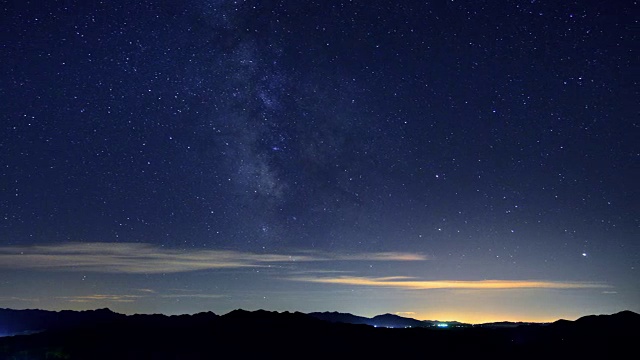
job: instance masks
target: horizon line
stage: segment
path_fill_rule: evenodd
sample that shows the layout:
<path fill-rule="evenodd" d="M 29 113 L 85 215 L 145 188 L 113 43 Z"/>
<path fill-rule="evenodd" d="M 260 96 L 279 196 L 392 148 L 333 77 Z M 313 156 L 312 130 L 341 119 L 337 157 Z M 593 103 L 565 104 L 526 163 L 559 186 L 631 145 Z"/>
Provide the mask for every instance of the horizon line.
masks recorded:
<path fill-rule="evenodd" d="M 561 317 L 554 320 L 542 321 L 506 320 L 499 320 L 484 322 L 478 322 L 476 323 L 450 319 L 446 320 L 438 320 L 434 318 L 426 319 L 420 319 L 412 317 L 402 316 L 388 312 L 371 316 L 359 315 L 354 313 L 348 312 L 331 311 L 327 310 L 306 312 L 294 310 L 269 310 L 261 308 L 253 310 L 249 310 L 241 308 L 236 308 L 224 313 L 217 313 L 211 310 L 188 313 L 174 313 L 170 314 L 162 313 L 140 313 L 136 312 L 132 313 L 115 311 L 108 307 L 101 307 L 81 310 L 67 309 L 54 310 L 37 308 L 27 308 L 21 309 L 0 307 L 0 310 L 25 311 L 42 311 L 59 313 L 67 311 L 74 312 L 91 312 L 103 310 L 107 310 L 115 314 L 126 316 L 134 316 L 138 315 L 147 316 L 152 316 L 156 315 L 169 317 L 178 316 L 192 316 L 211 313 L 217 316 L 225 316 L 235 312 L 242 311 L 251 313 L 260 312 L 266 312 L 280 314 L 284 314 L 288 313 L 293 314 L 298 313 L 310 316 L 314 313 L 334 313 L 362 317 L 371 320 L 379 316 L 390 315 L 423 322 L 446 323 L 457 323 L 465 325 L 478 325 L 499 323 L 546 324 L 553 323 L 559 321 L 576 321 L 581 318 L 592 316 L 609 316 L 629 312 L 634 314 L 638 314 L 637 312 L 627 309 L 617 311 L 610 313 L 601 313 L 585 314 L 578 316 L 574 319 Z"/>

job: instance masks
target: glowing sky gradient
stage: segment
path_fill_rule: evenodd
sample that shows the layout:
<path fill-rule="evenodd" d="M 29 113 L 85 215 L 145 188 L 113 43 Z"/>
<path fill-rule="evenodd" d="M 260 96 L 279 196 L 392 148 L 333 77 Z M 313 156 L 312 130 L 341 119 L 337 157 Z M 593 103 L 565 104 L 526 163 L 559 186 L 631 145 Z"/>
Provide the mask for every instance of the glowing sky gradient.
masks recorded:
<path fill-rule="evenodd" d="M 394 312 L 419 319 L 467 321 L 547 321 L 628 310 L 640 312 L 640 227 L 638 89 L 631 76 L 637 66 L 636 6 L 630 2 L 576 1 L 271 1 L 189 0 L 96 3 L 20 1 L 5 5 L 2 13 L 1 92 L 0 163 L 0 308 L 81 309 L 108 307 L 122 313 L 225 313 L 237 308 L 285 311 L 339 311 L 368 316 Z"/>

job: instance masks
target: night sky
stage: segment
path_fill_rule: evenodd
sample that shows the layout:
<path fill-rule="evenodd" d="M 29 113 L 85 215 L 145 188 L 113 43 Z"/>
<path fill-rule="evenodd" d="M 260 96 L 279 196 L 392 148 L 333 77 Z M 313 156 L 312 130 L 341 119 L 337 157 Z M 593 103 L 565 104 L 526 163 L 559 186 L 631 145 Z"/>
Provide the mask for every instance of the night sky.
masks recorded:
<path fill-rule="evenodd" d="M 629 310 L 640 311 L 640 134 L 638 122 L 638 7 L 635 1 L 300 1 L 5 1 L 0 16 L 0 307 L 58 309 L 110 308 L 122 313 L 225 313 L 237 308 L 285 311 L 339 311 L 368 316 L 391 312 L 416 318 L 478 322 L 503 320 L 544 321 Z"/>

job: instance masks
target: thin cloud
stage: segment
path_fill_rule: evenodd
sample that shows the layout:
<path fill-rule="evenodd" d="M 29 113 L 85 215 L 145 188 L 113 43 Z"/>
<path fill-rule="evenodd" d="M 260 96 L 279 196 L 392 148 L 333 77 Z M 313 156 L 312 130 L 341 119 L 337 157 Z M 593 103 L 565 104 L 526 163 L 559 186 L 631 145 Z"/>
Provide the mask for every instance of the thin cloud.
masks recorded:
<path fill-rule="evenodd" d="M 430 260 L 431 258 L 422 254 L 394 252 L 378 252 L 376 253 L 341 254 L 322 254 L 323 256 L 322 260 L 349 261 L 419 261 Z"/>
<path fill-rule="evenodd" d="M 228 297 L 227 295 L 215 294 L 168 294 L 166 295 L 160 295 L 161 298 L 194 298 L 211 299 L 215 299 Z"/>
<path fill-rule="evenodd" d="M 141 288 L 137 289 L 134 289 L 139 292 L 146 293 L 155 294 L 156 292 L 156 291 L 152 289 Z"/>
<path fill-rule="evenodd" d="M 123 294 L 96 294 L 72 296 L 61 296 L 56 298 L 64 300 L 69 302 L 80 303 L 104 302 L 131 303 L 142 299 L 157 298 L 168 298 L 166 299 L 179 298 L 215 299 L 227 297 L 225 296 L 227 295 L 199 293 L 175 294 L 158 294 L 155 292 L 147 292 L 147 295 Z"/>
<path fill-rule="evenodd" d="M 102 294 L 92 294 L 94 295 L 77 296 L 57 297 L 60 299 L 66 300 L 70 302 L 76 302 L 83 303 L 100 301 L 117 302 L 133 302 L 144 296 L 136 295 L 124 295 Z"/>
<path fill-rule="evenodd" d="M 310 269 L 308 270 L 301 270 L 289 271 L 288 274 L 298 276 L 296 275 L 316 274 L 314 275 L 321 274 L 345 274 L 352 273 L 355 271 L 337 270 L 332 270 L 314 269 Z"/>
<path fill-rule="evenodd" d="M 11 296 L 0 296 L 0 302 L 10 301 L 29 302 L 38 302 L 41 300 L 38 298 L 27 298 Z"/>
<path fill-rule="evenodd" d="M 295 277 L 289 278 L 289 280 L 306 282 L 347 285 L 395 288 L 411 290 L 455 289 L 493 290 L 498 289 L 574 289 L 597 288 L 607 288 L 608 286 L 601 284 L 589 282 L 537 281 L 539 280 L 484 280 L 472 281 L 450 280 L 420 280 L 415 278 L 399 276 L 393 277 L 356 277 L 340 276 L 338 277 Z"/>
<path fill-rule="evenodd" d="M 11 246 L 0 247 L 0 267 L 14 269 L 32 269 L 70 271 L 89 271 L 105 273 L 142 273 L 146 274 L 163 273 L 173 273 L 203 270 L 267 266 L 276 263 L 332 261 L 413 261 L 428 260 L 426 256 L 418 254 L 394 252 L 366 253 L 347 255 L 308 252 L 301 254 L 266 254 L 221 250 L 188 250 L 169 249 L 142 243 L 63 243 L 65 244 L 46 245 L 25 247 Z"/>

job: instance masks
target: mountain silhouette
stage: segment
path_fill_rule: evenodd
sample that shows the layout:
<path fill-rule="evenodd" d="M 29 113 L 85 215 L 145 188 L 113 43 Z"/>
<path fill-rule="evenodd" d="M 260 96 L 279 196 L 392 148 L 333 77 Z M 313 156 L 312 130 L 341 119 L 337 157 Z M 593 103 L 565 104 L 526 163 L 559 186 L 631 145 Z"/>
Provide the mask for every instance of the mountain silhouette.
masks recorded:
<path fill-rule="evenodd" d="M 334 323 L 357 324 L 363 324 L 377 327 L 398 328 L 423 327 L 432 327 L 439 323 L 438 321 L 422 320 L 418 320 L 393 314 L 386 314 L 374 316 L 373 318 L 358 316 L 349 313 L 329 312 L 313 312 L 308 314 L 309 315 L 318 319 Z M 448 322 L 446 323 L 459 324 L 463 324 L 458 322 Z"/>
<path fill-rule="evenodd" d="M 67 310 L 56 312 L 57 311 L 35 310 L 17 310 L 0 308 L 0 335 L 4 336 L 25 333 L 29 333 L 57 329 L 74 328 L 87 325 L 98 325 L 121 319 L 126 316 L 114 312 L 107 308 L 94 310 L 82 311 L 71 311 Z"/>
<path fill-rule="evenodd" d="M 410 318 L 403 317 L 396 315 L 386 313 L 388 314 L 378 315 L 372 318 L 373 324 L 379 327 L 397 328 L 420 327 L 425 327 L 432 326 L 435 324 L 432 322 L 422 321 Z"/>
<path fill-rule="evenodd" d="M 327 321 L 333 323 L 358 324 L 362 324 L 371 325 L 371 319 L 366 317 L 359 316 L 348 313 L 332 312 L 313 312 L 308 314 L 308 315 L 321 320 Z"/>
<path fill-rule="evenodd" d="M 519 357 L 540 357 L 549 358 L 586 356 L 605 351 L 611 357 L 633 350 L 640 317 L 637 313 L 626 311 L 610 315 L 586 316 L 574 321 L 561 320 L 548 324 L 525 324 L 515 327 L 490 327 L 476 326 L 441 328 L 434 326 L 409 326 L 428 322 L 387 314 L 377 316 L 371 319 L 343 313 L 313 313 L 234 310 L 221 316 L 210 312 L 188 315 L 121 315 L 106 309 L 78 312 L 71 311 L 53 312 L 38 310 L 22 310 L 0 309 L 0 323 L 6 336 L 10 331 L 19 335 L 0 337 L 0 359 L 208 359 L 218 357 L 338 358 L 423 357 L 433 356 L 510 358 Z M 371 326 L 364 321 L 376 321 L 378 325 Z"/>

